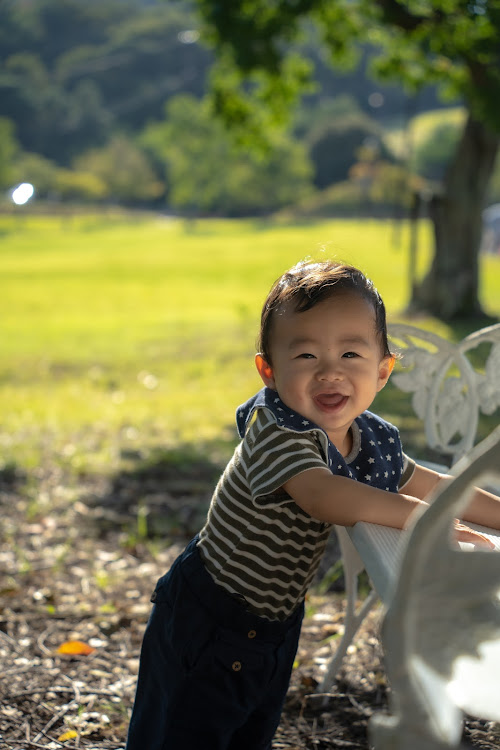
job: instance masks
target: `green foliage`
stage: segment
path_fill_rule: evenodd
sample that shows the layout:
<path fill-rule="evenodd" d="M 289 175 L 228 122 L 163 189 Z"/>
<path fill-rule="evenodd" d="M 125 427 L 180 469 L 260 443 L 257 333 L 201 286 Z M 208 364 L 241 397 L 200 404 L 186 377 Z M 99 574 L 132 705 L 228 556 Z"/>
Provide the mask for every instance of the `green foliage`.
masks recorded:
<path fill-rule="evenodd" d="M 465 121 L 466 113 L 462 106 L 448 109 L 427 112 L 414 117 L 409 125 L 410 133 L 409 137 L 412 151 L 408 156 L 412 170 L 421 176 L 431 180 L 442 180 L 446 169 L 456 149 Z"/>
<path fill-rule="evenodd" d="M 367 145 L 376 152 L 378 157 L 386 160 L 391 158 L 383 142 L 380 128 L 366 115 L 359 113 L 336 118 L 327 124 L 312 131 L 309 137 L 310 155 L 315 167 L 315 185 L 319 188 L 324 188 L 334 183 L 346 180 L 350 169 L 357 162 L 360 148 Z"/>
<path fill-rule="evenodd" d="M 57 161 L 63 162 L 83 144 L 104 137 L 108 123 L 106 114 L 103 108 L 98 89 L 91 81 L 83 81 L 71 91 L 64 90 L 39 55 L 33 52 L 19 52 L 6 59 L 0 78 L 0 111 L 9 112 L 15 121 L 18 135 L 21 145 Z"/>
<path fill-rule="evenodd" d="M 230 137 L 243 151 L 245 160 L 262 171 L 261 163 L 268 162 L 276 174 L 281 168 L 272 152 L 289 161 L 283 125 L 299 94 L 309 93 L 294 123 L 294 137 L 308 139 L 310 132 L 347 113 L 360 115 L 360 105 L 351 98 L 316 97 L 312 89 L 318 66 L 322 68 L 321 81 L 330 89 L 338 84 L 338 74 L 326 73 L 325 37 L 328 57 L 333 50 L 336 63 L 356 57 L 360 50 L 353 40 L 361 18 L 355 8 L 344 2 L 325 3 L 318 0 L 289 4 L 248 1 L 240 14 L 239 3 L 224 3 L 213 11 L 229 32 L 240 34 L 237 54 L 248 61 L 243 72 L 235 64 L 235 54 L 228 42 L 221 45 L 213 71 L 209 73 L 213 55 L 205 47 L 199 32 L 200 23 L 189 0 L 172 3 L 156 0 L 23 0 L 22 4 L 10 1 L 0 4 L 0 113 L 12 121 L 20 147 L 47 160 L 35 165 L 31 156 L 28 170 L 36 172 L 38 197 L 47 196 L 56 180 L 60 196 L 77 195 L 76 183 L 81 182 L 83 195 L 116 196 L 119 201 L 155 201 L 161 188 L 155 176 L 146 176 L 149 168 L 132 144 L 145 125 L 163 119 L 165 102 L 181 93 L 203 98 L 208 74 L 212 82 L 212 108 L 224 110 L 231 125 Z M 254 203 L 259 213 L 268 208 L 254 196 L 262 190 L 273 197 L 277 185 L 260 177 L 245 178 L 254 197 L 229 208 L 230 212 L 248 212 Z M 272 75 L 253 64 L 267 43 L 278 74 Z M 83 160 L 92 152 L 92 173 L 106 188 L 86 188 L 81 174 L 89 171 Z M 64 187 L 71 180 L 65 172 L 57 179 L 52 165 L 68 168 L 76 163 L 80 174 L 71 190 Z M 240 163 L 232 171 L 236 184 L 221 188 L 224 194 L 238 192 L 245 182 Z M 111 175 L 116 158 L 134 174 L 134 180 Z M 293 191 L 282 184 L 270 209 L 288 202 Z M 359 73 L 351 93 L 367 98 L 364 70 Z M 253 41 L 248 34 L 257 18 L 267 42 Z M 113 140 L 117 136 L 130 142 L 129 154 L 122 159 Z M 297 185 L 297 197 L 301 197 L 304 169 L 296 167 L 300 175 L 292 174 L 290 182 Z M 278 39 L 283 13 L 289 21 L 284 44 Z M 206 152 L 205 172 L 220 176 Z M 300 13 L 310 12 L 316 26 L 302 20 Z M 212 39 L 220 39 L 209 24 L 205 29 Z M 224 210 L 227 200 L 216 200 L 217 211 Z M 181 187 L 180 205 L 185 205 L 187 190 Z M 29 162 L 18 156 L 21 172 Z M 214 204 L 213 200 L 202 198 L 201 207 Z M 255 160 L 246 153 L 257 149 Z M 359 38 L 366 50 L 368 38 Z M 295 164 L 303 157 L 291 156 Z M 334 41 L 342 33 L 346 38 Z"/>
<path fill-rule="evenodd" d="M 154 117 L 159 117 L 166 99 L 181 90 L 202 94 L 209 55 L 201 45 L 183 43 L 180 34 L 195 25 L 188 7 L 158 2 L 143 4 L 133 0 L 91 0 L 84 2 L 77 0 L 28 0 L 22 3 L 7 2 L 0 4 L 0 114 L 14 121 L 21 146 L 31 152 L 36 152 L 67 167 L 74 157 L 89 148 L 104 145 L 115 130 L 137 130 Z"/>
<path fill-rule="evenodd" d="M 430 83 L 440 84 L 449 95 L 464 97 L 475 116 L 500 132 L 500 114 L 496 104 L 500 95 L 500 50 L 498 44 L 500 29 L 500 2 L 464 3 L 460 0 L 422 0 L 417 3 L 400 3 L 395 0 L 303 0 L 295 3 L 281 2 L 270 4 L 263 0 L 194 0 L 208 26 L 208 36 L 226 60 L 230 59 L 245 75 L 263 70 L 269 77 L 279 80 L 291 49 L 291 42 L 297 40 L 305 23 L 313 24 L 334 62 L 351 61 L 357 42 L 371 43 L 378 51 L 374 67 L 378 75 L 386 79 L 403 81 L 409 88 L 415 90 Z"/>
<path fill-rule="evenodd" d="M 74 165 L 76 170 L 82 173 L 87 172 L 105 186 L 105 195 L 115 201 L 126 203 L 139 203 L 158 198 L 164 190 L 163 184 L 159 181 L 145 153 L 129 138 L 123 135 L 116 134 L 107 145 L 100 149 L 92 149 L 76 159 Z"/>
<path fill-rule="evenodd" d="M 423 84 L 436 82 L 442 86 L 446 95 L 463 97 L 476 118 L 487 123 L 496 131 L 500 131 L 500 117 L 496 104 L 500 91 L 500 51 L 498 43 L 500 28 L 500 5 L 497 1 L 487 2 L 463 3 L 459 0 L 425 0 L 413 6 L 402 7 L 397 3 L 376 3 L 381 9 L 380 21 L 391 32 L 391 43 L 385 45 L 385 52 L 378 62 L 377 69 L 382 76 L 392 78 L 402 76 L 414 88 L 420 88 Z"/>
<path fill-rule="evenodd" d="M 421 191 L 425 185 L 413 176 L 409 176 L 405 167 L 398 164 L 377 161 L 377 162 L 358 165 L 358 178 L 368 180 L 369 190 L 368 194 L 371 201 L 375 204 L 409 209 L 411 198 L 411 189 Z M 356 176 L 356 166 L 352 171 L 351 176 Z M 364 166 L 364 172 L 359 172 L 359 166 Z"/>
<path fill-rule="evenodd" d="M 353 181 L 344 181 L 317 192 L 298 202 L 293 208 L 293 216 L 297 218 L 305 217 L 310 218 L 321 218 L 326 219 L 332 216 L 345 216 L 358 215 L 366 202 L 361 185 Z M 286 209 L 283 215 L 290 217 Z"/>
<path fill-rule="evenodd" d="M 101 200 L 107 196 L 106 184 L 96 175 L 85 171 L 81 172 L 62 168 L 58 168 L 55 173 L 53 187 L 55 197 L 64 200 L 90 202 L 95 202 Z"/>
<path fill-rule="evenodd" d="M 349 179 L 332 185 L 322 191 L 318 191 L 295 204 L 290 212 L 284 211 L 283 216 L 316 218 L 320 217 L 325 218 L 336 216 L 393 216 L 397 212 L 406 214 L 410 204 L 410 187 L 406 170 L 401 166 L 377 160 L 377 161 L 362 161 L 354 164 L 350 171 Z"/>
<path fill-rule="evenodd" d="M 78 164 L 74 170 L 64 168 L 37 154 L 21 153 L 15 162 L 14 171 L 17 181 L 29 182 L 34 185 L 37 198 L 52 200 L 73 200 L 87 202 L 94 202 L 108 198 L 110 194 L 109 186 L 99 173 L 94 172 L 86 167 L 85 163 Z"/>
<path fill-rule="evenodd" d="M 15 161 L 14 170 L 17 182 L 28 182 L 34 185 L 37 198 L 48 198 L 56 192 L 57 174 L 59 169 L 55 163 L 37 154 L 22 152 Z"/>
<path fill-rule="evenodd" d="M 293 125 L 293 131 L 296 136 L 309 140 L 311 134 L 315 132 L 320 132 L 338 118 L 362 115 L 362 111 L 358 102 L 354 97 L 348 94 L 338 95 L 340 96 L 331 97 L 322 95 L 316 100 L 305 99 L 298 108 L 294 116 Z"/>
<path fill-rule="evenodd" d="M 206 39 L 217 49 L 217 57 L 211 80 L 211 92 L 215 110 L 241 139 L 246 137 L 260 148 L 270 126 L 284 123 L 293 104 L 302 92 L 313 89 L 313 66 L 307 56 L 297 54 L 297 44 L 307 38 L 302 19 L 321 17 L 324 22 L 320 30 L 329 36 L 328 27 L 332 23 L 338 32 L 329 49 L 337 61 L 355 58 L 356 49 L 350 42 L 354 16 L 344 7 L 344 3 L 327 3 L 323 0 L 301 0 L 292 4 L 287 2 L 270 3 L 265 0 L 242 0 L 235 2 L 231 0 L 194 0 L 205 22 L 204 30 Z"/>
<path fill-rule="evenodd" d="M 14 126 L 12 122 L 6 118 L 0 117 L 0 188 L 4 188 L 9 186 L 15 178 L 14 161 L 18 149 L 18 145 L 14 133 Z"/>
<path fill-rule="evenodd" d="M 117 23 L 127 18 L 133 9 L 133 3 L 128 0 L 108 0 L 104 3 L 99 0 L 87 0 L 84 4 L 77 0 L 26 0 L 21 3 L 11 0 L 1 3 L 0 18 L 0 47 L 6 57 L 21 49 L 38 54 L 46 65 L 51 65 L 62 54 L 84 43 L 98 44 L 105 41 L 110 24 Z"/>
<path fill-rule="evenodd" d="M 281 133 L 276 133 L 271 142 L 269 151 L 264 154 L 238 149 L 221 122 L 213 117 L 207 100 L 198 101 L 192 97 L 180 96 L 170 100 L 166 108 L 166 118 L 164 122 L 151 125 L 144 134 L 142 141 L 166 166 L 167 181 L 170 187 L 169 200 L 173 206 L 191 212 L 217 212 L 224 215 L 237 215 L 266 213 L 296 201 L 310 190 L 311 167 L 303 146 Z"/>
<path fill-rule="evenodd" d="M 415 309 L 428 310 L 447 319 L 483 314 L 478 298 L 477 259 L 480 243 L 480 216 L 498 147 L 500 132 L 500 110 L 497 104 L 500 98 L 500 1 L 465 3 L 461 0 L 421 0 L 403 3 L 398 0 L 305 0 L 296 2 L 276 1 L 266 10 L 266 0 L 194 0 L 210 28 L 220 55 L 230 60 L 249 78 L 259 74 L 278 85 L 303 23 L 312 23 L 334 61 L 351 59 L 353 47 L 368 43 L 377 50 L 373 68 L 382 78 L 399 81 L 414 92 L 429 84 L 441 85 L 448 95 L 464 99 L 469 116 L 441 189 L 434 197 L 432 217 L 435 224 L 436 251 L 433 266 L 424 283 L 414 285 L 412 304 Z M 232 104 L 243 91 L 244 78 L 231 93 Z M 272 102 L 264 97 L 262 85 L 259 90 L 267 107 L 272 108 Z M 220 109 L 230 124 L 223 102 Z M 457 231 L 459 217 L 465 229 Z M 478 177 L 473 181 L 471 173 L 474 168 Z"/>
<path fill-rule="evenodd" d="M 415 149 L 413 165 L 414 170 L 420 175 L 432 180 L 442 180 L 446 169 L 456 148 L 459 139 L 461 134 L 461 129 L 452 123 L 444 122 L 436 126 L 428 140 Z"/>
<path fill-rule="evenodd" d="M 282 63 L 279 77 L 267 74 L 262 71 L 249 71 L 245 76 L 234 66 L 231 55 L 223 52 L 216 61 L 211 71 L 209 95 L 214 112 L 220 116 L 229 128 L 235 141 L 241 145 L 263 153 L 273 147 L 269 140 L 277 129 L 283 128 L 288 122 L 290 110 L 301 92 L 313 91 L 311 63 L 294 53 L 290 53 Z"/>

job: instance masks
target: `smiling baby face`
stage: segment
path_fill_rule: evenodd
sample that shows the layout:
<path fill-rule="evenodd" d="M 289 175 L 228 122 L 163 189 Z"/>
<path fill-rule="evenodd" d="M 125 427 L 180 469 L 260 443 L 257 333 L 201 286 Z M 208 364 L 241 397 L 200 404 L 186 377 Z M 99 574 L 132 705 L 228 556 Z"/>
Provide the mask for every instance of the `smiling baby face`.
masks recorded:
<path fill-rule="evenodd" d="M 324 429 L 333 443 L 344 455 L 349 451 L 350 443 L 349 429 L 354 419 L 370 406 L 377 392 L 387 383 L 394 359 L 385 352 L 377 331 L 375 311 L 371 303 L 363 296 L 353 291 L 339 290 L 336 294 L 325 299 L 305 311 L 298 312 L 290 301 L 274 311 L 269 340 L 270 363 L 259 353 L 256 358 L 256 364 L 264 383 L 275 390 L 286 405 Z"/>

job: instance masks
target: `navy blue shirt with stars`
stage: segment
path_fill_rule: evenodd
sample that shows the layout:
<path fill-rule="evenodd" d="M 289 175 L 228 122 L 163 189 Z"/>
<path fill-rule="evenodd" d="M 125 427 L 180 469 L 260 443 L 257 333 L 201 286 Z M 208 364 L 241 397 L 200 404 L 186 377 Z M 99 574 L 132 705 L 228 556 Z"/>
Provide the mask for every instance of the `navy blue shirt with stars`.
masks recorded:
<path fill-rule="evenodd" d="M 274 415 L 277 425 L 283 429 L 298 432 L 319 432 L 323 438 L 321 442 L 325 447 L 325 460 L 332 473 L 344 476 L 387 491 L 398 492 L 404 465 L 404 458 L 399 433 L 396 427 L 369 411 L 364 412 L 354 420 L 351 428 L 352 434 L 352 448 L 350 454 L 344 457 L 328 438 L 326 432 L 316 424 L 293 411 L 282 402 L 277 392 L 266 387 L 237 409 L 236 418 L 239 435 L 243 437 L 255 411 L 260 408 L 266 408 Z"/>

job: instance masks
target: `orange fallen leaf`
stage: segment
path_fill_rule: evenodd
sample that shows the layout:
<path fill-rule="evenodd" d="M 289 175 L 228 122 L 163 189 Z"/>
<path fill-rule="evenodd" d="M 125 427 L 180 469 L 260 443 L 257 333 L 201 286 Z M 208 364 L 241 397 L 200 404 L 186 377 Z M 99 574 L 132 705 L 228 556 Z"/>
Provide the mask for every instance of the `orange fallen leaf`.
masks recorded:
<path fill-rule="evenodd" d="M 94 652 L 96 650 L 94 648 L 83 642 L 78 640 L 71 640 L 63 643 L 57 648 L 57 653 L 61 654 L 74 655 L 88 655 Z"/>

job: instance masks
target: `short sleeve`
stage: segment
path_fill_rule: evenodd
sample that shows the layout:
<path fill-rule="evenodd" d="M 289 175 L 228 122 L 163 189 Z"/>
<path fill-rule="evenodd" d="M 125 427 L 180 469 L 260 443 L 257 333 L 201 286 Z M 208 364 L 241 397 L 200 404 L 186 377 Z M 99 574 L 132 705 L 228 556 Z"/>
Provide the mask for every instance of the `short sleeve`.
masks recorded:
<path fill-rule="evenodd" d="M 326 468 L 326 462 L 321 449 L 317 431 L 299 432 L 279 427 L 274 418 L 266 409 L 258 410 L 257 416 L 245 439 L 248 450 L 247 476 L 252 498 L 258 505 L 280 504 L 290 501 L 290 497 L 284 492 L 280 490 L 285 482 L 305 471 L 317 468 Z"/>
<path fill-rule="evenodd" d="M 410 480 L 415 470 L 416 465 L 415 461 L 403 453 L 403 465 L 402 474 L 399 483 L 399 490 L 401 490 Z"/>

